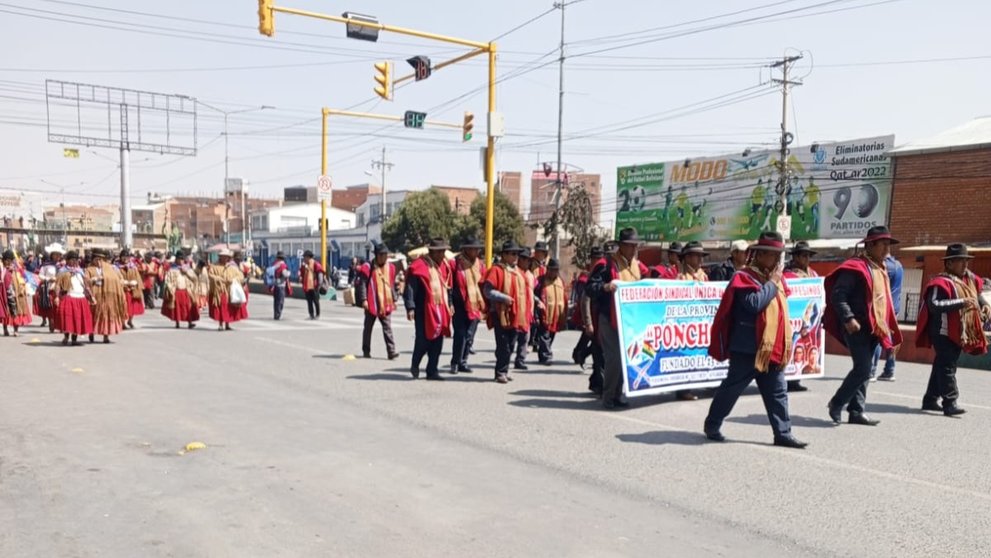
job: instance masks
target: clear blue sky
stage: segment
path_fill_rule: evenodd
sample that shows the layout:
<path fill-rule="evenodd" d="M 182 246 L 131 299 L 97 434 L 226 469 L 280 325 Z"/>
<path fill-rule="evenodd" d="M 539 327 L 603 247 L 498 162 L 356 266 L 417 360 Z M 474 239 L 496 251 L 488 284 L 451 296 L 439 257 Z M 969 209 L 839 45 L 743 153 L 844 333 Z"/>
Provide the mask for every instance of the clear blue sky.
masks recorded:
<path fill-rule="evenodd" d="M 373 61 L 389 59 L 405 74 L 409 55 L 426 54 L 438 62 L 458 53 L 449 46 L 385 34 L 377 44 L 345 39 L 343 25 L 277 14 L 275 38 L 261 37 L 257 31 L 257 2 L 250 0 L 139 2 L 116 0 L 3 0 L 0 75 L 0 188 L 57 190 L 41 179 L 65 186 L 71 199 L 108 204 L 119 190 L 115 150 L 86 149 L 79 160 L 64 159 L 61 145 L 47 142 L 43 85 L 46 78 L 185 94 L 227 110 L 266 105 L 277 109 L 231 116 L 231 175 L 245 177 L 258 193 L 276 197 L 286 185 L 313 184 L 319 172 L 319 108 L 326 105 L 400 115 L 406 109 L 429 110 L 428 118 L 459 122 L 465 109 L 476 113 L 476 140 L 463 145 L 456 130 L 409 130 L 372 121 L 332 119 L 331 172 L 338 186 L 368 181 L 369 164 L 385 144 L 394 165 L 389 187 L 419 189 L 431 184 L 482 186 L 478 148 L 483 145 L 486 71 L 482 58 L 438 71 L 428 80 L 398 90 L 395 102 L 373 102 Z M 565 96 L 563 160 L 604 176 L 604 213 L 613 209 L 616 166 L 728 152 L 775 143 L 781 114 L 780 95 L 769 87 L 705 102 L 768 81 L 770 70 L 760 66 L 791 51 L 807 53 L 795 71 L 806 83 L 794 90 L 790 124 L 800 144 L 894 133 L 899 144 L 918 139 L 990 112 L 987 101 L 991 83 L 991 45 L 986 38 L 991 2 L 972 0 L 834 0 L 719 0 L 684 2 L 580 0 L 567 7 Z M 560 27 L 559 12 L 554 11 L 500 40 L 498 107 L 505 115 L 508 136 L 499 143 L 498 170 L 532 171 L 540 160 L 554 160 L 557 113 L 557 65 L 536 66 L 555 59 Z M 552 8 L 550 2 L 439 0 L 433 2 L 277 0 L 276 4 L 336 14 L 349 10 L 376 15 L 385 23 L 481 40 L 491 39 Z M 223 175 L 222 117 L 200 107 L 199 154 L 194 158 L 132 153 L 132 189 L 137 196 L 149 192 L 220 192 Z M 186 20 L 144 16 L 168 14 Z M 276 68 L 238 69 L 248 66 L 285 66 Z"/>

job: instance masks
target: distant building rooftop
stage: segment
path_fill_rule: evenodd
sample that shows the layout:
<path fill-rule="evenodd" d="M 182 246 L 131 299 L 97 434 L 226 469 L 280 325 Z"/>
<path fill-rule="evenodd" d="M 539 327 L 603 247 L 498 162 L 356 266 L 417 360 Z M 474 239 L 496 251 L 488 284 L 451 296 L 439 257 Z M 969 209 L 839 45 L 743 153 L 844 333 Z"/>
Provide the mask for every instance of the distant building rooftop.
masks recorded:
<path fill-rule="evenodd" d="M 991 116 L 985 116 L 973 120 L 962 125 L 939 133 L 933 136 L 908 143 L 888 152 L 892 156 L 916 155 L 931 153 L 971 150 L 991 147 Z"/>

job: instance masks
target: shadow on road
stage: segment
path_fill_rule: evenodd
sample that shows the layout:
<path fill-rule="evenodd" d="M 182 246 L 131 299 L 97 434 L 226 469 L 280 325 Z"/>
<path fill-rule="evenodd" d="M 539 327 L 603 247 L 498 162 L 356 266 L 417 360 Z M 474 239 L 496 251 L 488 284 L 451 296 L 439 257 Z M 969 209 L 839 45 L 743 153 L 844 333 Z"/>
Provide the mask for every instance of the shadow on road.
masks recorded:
<path fill-rule="evenodd" d="M 792 424 L 796 427 L 807 428 L 834 428 L 835 426 L 832 421 L 825 418 L 821 419 L 801 416 L 791 415 Z M 726 419 L 726 422 L 757 425 L 769 425 L 767 415 L 765 414 L 755 414 L 743 417 L 731 417 Z"/>
<path fill-rule="evenodd" d="M 345 377 L 348 379 L 380 381 L 413 381 L 412 377 L 407 370 L 404 374 L 392 373 L 377 373 L 361 375 L 353 375 Z"/>
<path fill-rule="evenodd" d="M 540 397 L 553 398 L 557 397 L 586 399 L 594 395 L 591 391 L 583 393 L 579 392 L 560 391 L 552 390 L 518 390 L 520 391 L 510 392 L 510 395 L 515 395 L 529 397 Z"/>
<path fill-rule="evenodd" d="M 653 445 L 667 445 L 669 444 L 691 446 L 698 446 L 710 443 L 701 432 L 697 433 L 684 431 L 654 431 L 638 434 L 619 434 L 615 437 L 623 442 L 632 443 L 639 443 Z"/>
<path fill-rule="evenodd" d="M 918 406 L 910 406 L 894 405 L 882 403 L 875 403 L 868 401 L 865 407 L 868 414 L 873 413 L 898 414 L 908 414 L 912 415 L 919 414 L 926 414 L 921 409 L 921 397 L 920 397 Z"/>
<path fill-rule="evenodd" d="M 589 399 L 583 400 L 575 399 L 569 400 L 547 399 L 523 399 L 509 402 L 509 405 L 527 408 L 543 408 L 552 409 L 579 410 L 602 411 L 602 403 L 596 399 Z"/>

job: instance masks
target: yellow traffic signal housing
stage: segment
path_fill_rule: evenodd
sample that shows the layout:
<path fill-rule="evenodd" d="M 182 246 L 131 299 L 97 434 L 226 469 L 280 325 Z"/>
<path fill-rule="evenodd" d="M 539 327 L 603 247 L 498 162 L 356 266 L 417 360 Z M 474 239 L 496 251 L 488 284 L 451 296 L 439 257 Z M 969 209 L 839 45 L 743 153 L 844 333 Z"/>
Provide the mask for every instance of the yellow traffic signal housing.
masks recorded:
<path fill-rule="evenodd" d="M 473 123 L 474 117 L 473 113 L 465 111 L 464 115 L 463 128 L 463 142 L 471 141 L 472 137 Z"/>
<path fill-rule="evenodd" d="M 271 37 L 274 33 L 274 16 L 272 8 L 273 4 L 273 0 L 259 0 L 259 8 L 258 12 L 259 18 L 259 32 L 264 35 Z"/>
<path fill-rule="evenodd" d="M 392 62 L 380 62 L 373 65 L 376 71 L 375 80 L 378 85 L 374 88 L 375 93 L 384 100 L 392 100 Z"/>

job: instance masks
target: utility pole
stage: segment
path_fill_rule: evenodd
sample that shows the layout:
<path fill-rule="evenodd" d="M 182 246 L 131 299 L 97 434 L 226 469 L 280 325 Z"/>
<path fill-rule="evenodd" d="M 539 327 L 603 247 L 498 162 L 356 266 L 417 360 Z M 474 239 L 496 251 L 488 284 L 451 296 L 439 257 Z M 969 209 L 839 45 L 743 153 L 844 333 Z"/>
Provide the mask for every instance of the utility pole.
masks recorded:
<path fill-rule="evenodd" d="M 372 166 L 381 170 L 381 186 L 380 184 L 381 194 L 380 225 L 381 226 L 379 239 L 381 242 L 381 232 L 384 228 L 386 217 L 386 173 L 388 169 L 390 172 L 394 164 L 386 161 L 386 146 L 383 145 L 381 159 L 372 161 Z"/>
<path fill-rule="evenodd" d="M 779 181 L 776 189 L 782 209 L 780 214 L 788 216 L 787 192 L 789 171 L 787 161 L 789 151 L 788 146 L 792 143 L 793 135 L 787 131 L 788 97 L 790 86 L 803 84 L 799 81 L 789 81 L 789 74 L 790 66 L 804 57 L 801 54 L 784 58 L 780 61 L 771 64 L 771 69 L 780 67 L 782 71 L 782 79 L 773 79 L 772 82 L 782 85 L 782 111 L 779 162 Z M 790 231 L 785 231 L 789 233 L 784 235 L 785 241 L 789 240 Z"/>
<path fill-rule="evenodd" d="M 560 245 L 558 219 L 558 213 L 560 209 L 563 185 L 562 174 L 562 142 L 563 120 L 564 82 L 564 68 L 565 56 L 564 52 L 565 40 L 565 13 L 566 2 L 562 1 L 553 5 L 561 10 L 561 24 L 559 50 L 559 93 L 557 139 L 557 173 L 555 183 L 555 189 L 554 221 L 555 229 L 552 233 L 553 237 L 553 254 L 555 259 L 560 259 Z"/>

